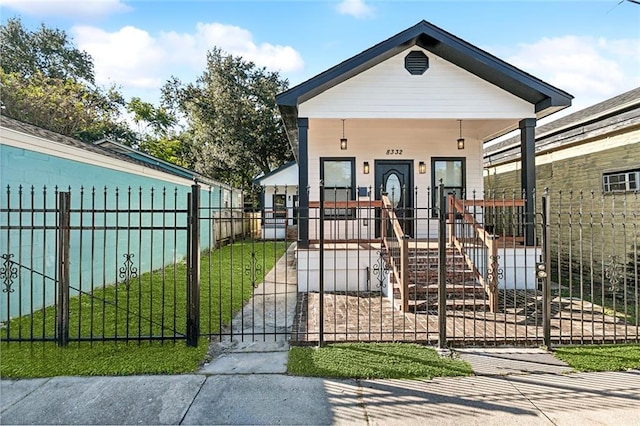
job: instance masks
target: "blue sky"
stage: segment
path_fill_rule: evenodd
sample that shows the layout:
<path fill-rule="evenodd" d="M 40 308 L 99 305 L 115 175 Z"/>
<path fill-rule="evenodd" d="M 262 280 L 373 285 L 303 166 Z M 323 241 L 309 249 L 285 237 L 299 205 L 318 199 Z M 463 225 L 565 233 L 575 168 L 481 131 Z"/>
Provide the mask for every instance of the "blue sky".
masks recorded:
<path fill-rule="evenodd" d="M 93 56 L 98 84 L 117 84 L 127 97 L 136 96 L 155 103 L 159 101 L 159 89 L 172 74 L 186 82 L 193 81 L 204 69 L 207 50 L 216 45 L 227 52 L 242 56 L 270 69 L 277 70 L 294 85 L 307 79 L 424 19 L 575 96 L 573 111 L 640 86 L 640 6 L 624 0 L 582 1 L 384 1 L 362 0 L 308 1 L 229 1 L 207 0 L 193 1 L 121 0 L 0 0 L 0 20 L 18 16 L 28 28 L 35 29 L 41 23 L 68 31 L 77 45 Z"/>

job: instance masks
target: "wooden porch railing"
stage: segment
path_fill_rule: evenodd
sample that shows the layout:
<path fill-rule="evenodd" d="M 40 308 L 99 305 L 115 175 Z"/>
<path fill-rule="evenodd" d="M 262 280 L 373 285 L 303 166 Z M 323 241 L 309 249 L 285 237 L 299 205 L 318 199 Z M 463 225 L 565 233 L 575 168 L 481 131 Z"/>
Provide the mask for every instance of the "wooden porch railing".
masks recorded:
<path fill-rule="evenodd" d="M 382 208 L 382 201 L 378 200 L 357 201 L 353 200 L 347 201 L 334 201 L 336 202 L 326 201 L 324 203 L 324 209 L 357 209 Z M 309 201 L 309 208 L 315 209 L 320 208 L 320 201 Z"/>
<path fill-rule="evenodd" d="M 381 198 L 382 206 L 381 213 L 381 235 L 384 246 L 389 253 L 390 265 L 396 281 L 399 284 L 401 308 L 402 312 L 408 312 L 409 308 L 408 303 L 408 282 L 409 250 L 408 239 L 405 234 L 395 213 L 393 206 L 387 196 L 383 194 Z M 389 223 L 393 232 L 391 236 L 387 236 Z"/>
<path fill-rule="evenodd" d="M 491 312 L 496 312 L 498 309 L 498 252 L 497 235 L 488 232 L 476 221 L 474 216 L 470 214 L 466 207 L 470 206 L 489 207 L 517 207 L 525 205 L 523 200 L 466 200 L 456 199 L 451 193 L 448 197 L 448 231 L 449 245 L 457 250 L 463 257 L 468 267 L 472 270 L 475 277 L 482 285 L 489 298 L 489 307 Z M 486 277 L 479 271 L 465 248 L 465 241 L 457 237 L 455 231 L 455 217 L 460 217 L 463 221 L 473 229 L 475 240 L 480 242 L 487 250 L 488 273 Z"/>

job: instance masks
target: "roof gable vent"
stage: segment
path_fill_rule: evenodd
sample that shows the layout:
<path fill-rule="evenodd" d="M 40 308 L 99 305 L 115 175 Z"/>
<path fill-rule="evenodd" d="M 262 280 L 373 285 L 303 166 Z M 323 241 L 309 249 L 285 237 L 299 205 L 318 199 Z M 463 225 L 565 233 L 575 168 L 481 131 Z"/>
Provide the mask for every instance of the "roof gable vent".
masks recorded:
<path fill-rule="evenodd" d="M 410 74 L 415 75 L 422 75 L 428 69 L 429 65 L 429 58 L 421 51 L 411 51 L 406 55 L 404 62 L 405 68 Z"/>

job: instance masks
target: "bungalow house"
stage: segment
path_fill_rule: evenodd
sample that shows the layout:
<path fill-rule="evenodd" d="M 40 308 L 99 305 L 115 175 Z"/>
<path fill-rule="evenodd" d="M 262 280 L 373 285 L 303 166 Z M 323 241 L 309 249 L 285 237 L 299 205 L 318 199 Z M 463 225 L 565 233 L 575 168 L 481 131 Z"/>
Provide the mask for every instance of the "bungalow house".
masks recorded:
<path fill-rule="evenodd" d="M 421 264 L 419 257 L 430 256 L 441 230 L 438 218 L 450 209 L 460 210 L 452 218 L 482 222 L 483 166 L 483 144 L 519 128 L 523 172 L 522 187 L 525 194 L 532 194 L 536 186 L 533 157 L 535 121 L 570 106 L 571 95 L 515 67 L 426 21 L 422 21 L 277 96 L 277 101 L 298 167 L 299 203 L 297 265 L 299 290 L 316 291 L 323 285 L 325 291 L 384 291 L 405 311 L 408 306 L 407 288 L 421 284 L 408 278 L 418 276 L 418 271 L 407 271 L 407 264 Z M 478 279 L 488 291 L 487 275 L 491 275 L 486 247 L 476 253 L 461 253 L 468 267 L 476 270 Z M 454 238 L 453 220 L 449 220 L 448 245 L 464 252 L 467 243 Z M 440 182 L 446 192 L 458 199 L 476 199 L 460 209 L 452 199 L 443 205 Z M 536 243 L 534 226 L 526 223 L 523 247 L 534 247 Z M 490 234 L 469 222 L 467 229 L 490 246 Z M 533 203 L 524 201 L 524 214 L 533 215 Z M 532 274 L 534 261 L 529 259 L 527 273 Z M 534 249 L 527 257 L 540 256 Z"/>
<path fill-rule="evenodd" d="M 0 116 L 0 179 L 3 189 L 0 199 L 0 249 L 4 299 L 0 309 L 0 322 L 53 303 L 59 256 L 56 245 L 59 204 L 58 196 L 61 192 L 70 193 L 71 224 L 70 253 L 71 262 L 70 277 L 75 292 L 86 294 L 99 287 L 121 281 L 131 266 L 140 274 L 180 261 L 187 253 L 185 225 L 187 220 L 187 197 L 196 181 L 200 184 L 201 216 L 205 214 L 201 228 L 201 247 L 205 248 L 244 232 L 241 220 L 233 221 L 231 215 L 234 208 L 242 215 L 243 197 L 242 191 L 209 179 L 197 173 L 114 142 L 102 141 L 95 144 L 87 143 L 4 116 Z"/>

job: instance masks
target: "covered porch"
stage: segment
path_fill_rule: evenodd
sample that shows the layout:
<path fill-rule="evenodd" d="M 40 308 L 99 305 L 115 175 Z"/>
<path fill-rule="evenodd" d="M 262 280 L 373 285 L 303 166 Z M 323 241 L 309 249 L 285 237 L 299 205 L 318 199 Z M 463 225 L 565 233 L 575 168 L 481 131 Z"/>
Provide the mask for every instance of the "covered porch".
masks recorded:
<path fill-rule="evenodd" d="M 316 237 L 306 247 L 297 249 L 299 287 L 301 291 L 348 292 L 375 291 L 387 297 L 396 308 L 403 312 L 422 312 L 438 308 L 438 291 L 446 291 L 448 307 L 459 309 L 479 309 L 498 312 L 498 289 L 538 289 L 536 269 L 542 257 L 540 242 L 528 246 L 525 242 L 524 201 L 519 199 L 505 200 L 461 200 L 450 194 L 444 197 L 444 188 L 440 188 L 443 208 L 429 207 L 430 212 L 421 212 L 415 207 L 412 212 L 399 212 L 386 193 L 379 200 L 334 202 L 328 201 L 311 202 L 311 234 Z M 345 216 L 342 223 L 325 220 L 325 212 L 340 209 Z M 355 213 L 347 213 L 347 209 L 358 210 L 355 216 L 371 223 L 365 227 L 347 219 Z M 537 240 L 541 224 L 534 221 L 534 236 Z M 417 238 L 407 233 L 407 228 L 423 237 Z"/>

